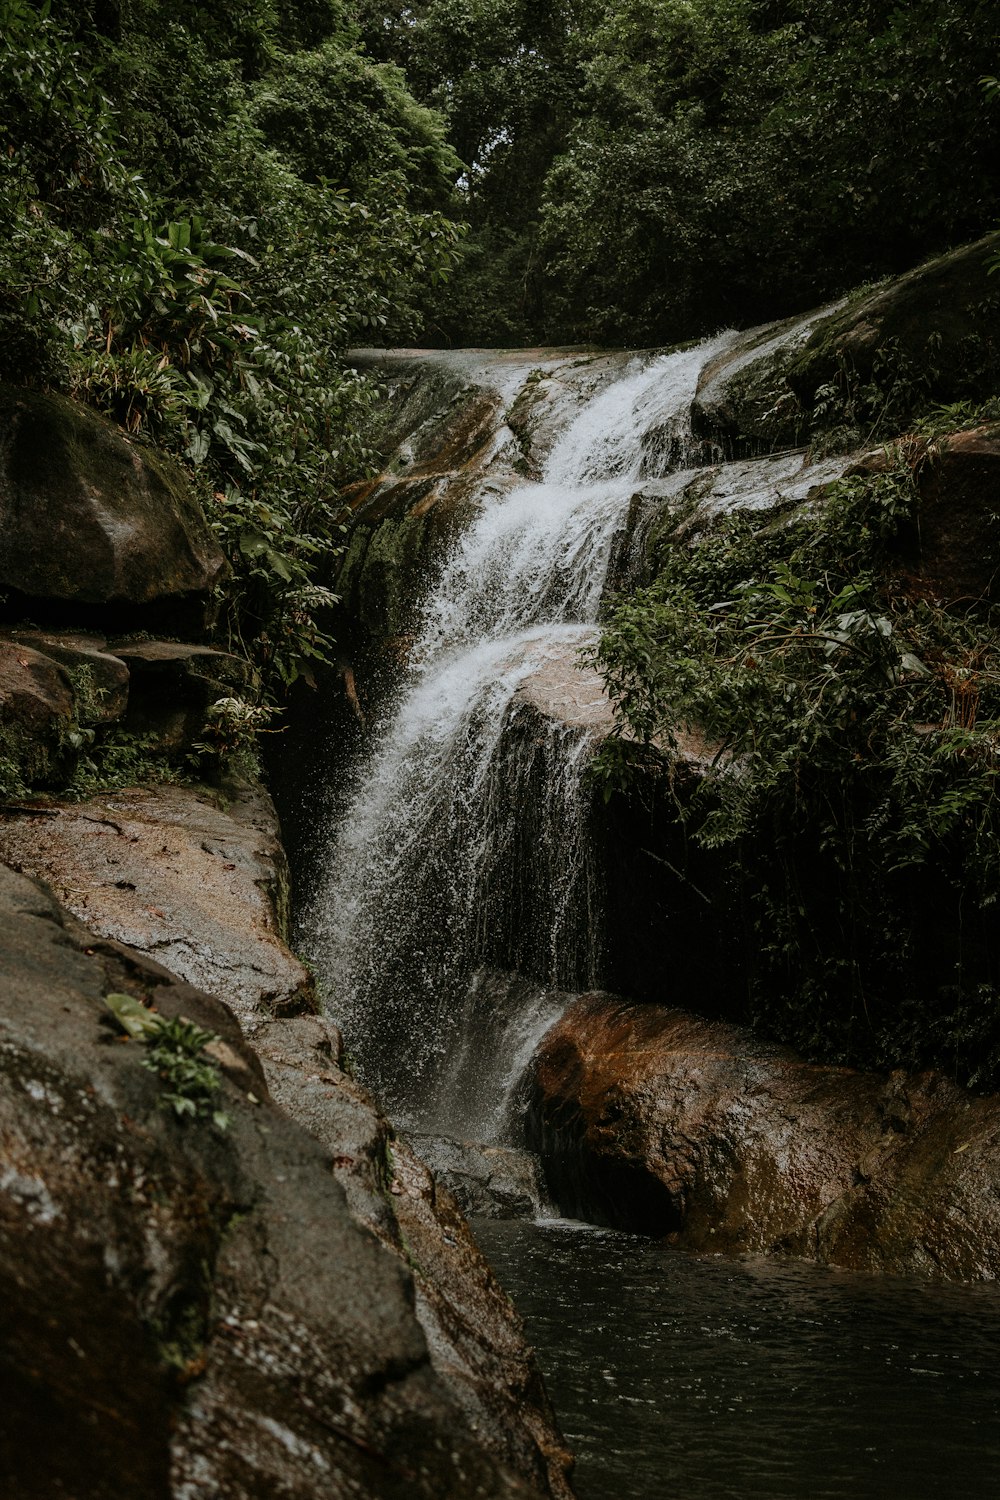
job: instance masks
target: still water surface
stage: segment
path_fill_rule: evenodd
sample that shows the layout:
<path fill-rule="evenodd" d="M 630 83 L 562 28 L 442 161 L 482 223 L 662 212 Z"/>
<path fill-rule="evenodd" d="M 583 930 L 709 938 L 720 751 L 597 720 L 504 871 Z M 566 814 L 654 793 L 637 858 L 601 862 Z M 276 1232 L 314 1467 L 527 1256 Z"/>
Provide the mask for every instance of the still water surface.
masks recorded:
<path fill-rule="evenodd" d="M 987 1500 L 1000 1494 L 1000 1292 L 991 1287 L 963 1288 L 862 1276 L 791 1263 L 696 1258 L 655 1242 L 575 1224 L 477 1221 L 475 1234 L 523 1317 L 566 1438 L 577 1455 L 576 1489 L 581 1500 L 888 1500 Z"/>

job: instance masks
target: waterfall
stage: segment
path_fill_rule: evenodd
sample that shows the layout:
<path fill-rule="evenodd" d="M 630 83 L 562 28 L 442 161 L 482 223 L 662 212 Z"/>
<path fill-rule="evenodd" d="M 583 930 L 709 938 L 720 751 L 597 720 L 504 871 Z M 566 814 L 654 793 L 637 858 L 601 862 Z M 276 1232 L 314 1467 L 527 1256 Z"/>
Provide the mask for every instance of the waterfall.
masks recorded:
<path fill-rule="evenodd" d="M 541 479 L 500 494 L 484 483 L 474 517 L 456 541 L 424 604 L 406 681 L 380 727 L 346 810 L 330 831 L 325 873 L 305 915 L 303 940 L 360 1074 L 398 1119 L 415 1128 L 487 1133 L 498 1125 L 515 1055 L 527 1051 L 556 1014 L 549 992 L 592 987 L 600 981 L 602 882 L 588 834 L 589 800 L 584 782 L 590 732 L 584 715 L 557 719 L 533 711 L 528 691 L 532 680 L 556 667 L 572 676 L 578 651 L 593 641 L 610 559 L 624 531 L 637 483 L 683 464 L 690 448 L 689 411 L 700 371 L 733 337 L 726 335 L 696 348 L 660 357 L 640 356 L 571 417 L 550 451 Z M 504 997 L 479 973 L 483 968 L 516 971 L 539 982 L 510 1017 L 492 1013 Z"/>

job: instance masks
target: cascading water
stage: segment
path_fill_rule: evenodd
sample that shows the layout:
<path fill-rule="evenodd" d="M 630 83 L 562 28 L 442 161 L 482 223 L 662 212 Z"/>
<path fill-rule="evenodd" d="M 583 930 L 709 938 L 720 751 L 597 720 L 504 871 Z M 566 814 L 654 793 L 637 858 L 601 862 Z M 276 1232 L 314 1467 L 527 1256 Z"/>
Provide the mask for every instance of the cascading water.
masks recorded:
<path fill-rule="evenodd" d="M 582 784 L 588 727 L 532 714 L 523 692 L 534 676 L 592 642 L 613 546 L 623 531 L 636 484 L 683 462 L 690 439 L 689 410 L 700 370 L 731 338 L 729 334 L 693 350 L 638 360 L 574 416 L 552 448 L 541 480 L 499 495 L 484 486 L 475 518 L 458 540 L 424 606 L 406 685 L 379 733 L 350 805 L 331 835 L 327 873 L 305 916 L 305 941 L 360 1071 L 390 1111 L 413 1128 L 476 1132 L 481 1140 L 495 1129 L 513 1061 L 495 1026 L 483 1025 L 484 980 L 472 977 L 483 966 L 516 971 L 557 989 L 580 989 L 598 982 L 600 962 L 600 878 L 588 835 L 588 799 Z M 553 1005 L 536 993 L 512 1020 L 514 1052 L 527 1051 L 553 1017 Z"/>

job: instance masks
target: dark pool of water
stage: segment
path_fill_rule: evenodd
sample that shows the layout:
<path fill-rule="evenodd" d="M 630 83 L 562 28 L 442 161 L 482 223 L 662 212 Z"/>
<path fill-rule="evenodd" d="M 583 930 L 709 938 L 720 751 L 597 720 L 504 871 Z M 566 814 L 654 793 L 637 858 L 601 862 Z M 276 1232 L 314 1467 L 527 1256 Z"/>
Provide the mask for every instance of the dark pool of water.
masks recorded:
<path fill-rule="evenodd" d="M 989 1500 L 1000 1495 L 1000 1292 L 990 1287 L 965 1288 L 873 1278 L 790 1263 L 695 1258 L 655 1242 L 583 1226 L 479 1221 L 476 1235 L 525 1320 L 563 1430 L 577 1457 L 576 1489 L 581 1500 L 859 1500 Z"/>

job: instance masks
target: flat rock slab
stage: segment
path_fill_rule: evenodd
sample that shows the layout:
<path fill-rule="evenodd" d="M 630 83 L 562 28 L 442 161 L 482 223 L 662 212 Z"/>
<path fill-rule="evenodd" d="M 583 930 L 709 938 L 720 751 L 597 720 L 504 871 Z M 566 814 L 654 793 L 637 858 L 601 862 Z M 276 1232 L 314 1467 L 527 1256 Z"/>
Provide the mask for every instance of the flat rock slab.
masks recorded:
<path fill-rule="evenodd" d="M 267 1015 L 292 1014 L 314 1008 L 312 982 L 307 970 L 287 949 L 279 926 L 286 879 L 285 864 L 271 800 L 261 795 L 225 809 L 204 789 L 168 785 L 157 788 L 125 790 L 77 804 L 57 804 L 0 813 L 0 860 L 47 882 L 69 909 L 95 931 L 149 954 L 183 979 L 223 998 L 249 1029 Z"/>
<path fill-rule="evenodd" d="M 546 1035 L 536 1055 L 529 1144 L 543 1154 L 550 1188 L 563 1211 L 678 1239 L 692 1249 L 724 1253 L 787 1254 L 854 1269 L 985 1281 L 1000 1278 L 1000 1097 L 972 1097 L 938 1073 L 881 1075 L 807 1063 L 786 1048 L 766 1044 L 737 1027 L 703 1020 L 664 1006 L 593 993 L 580 997 Z"/>

